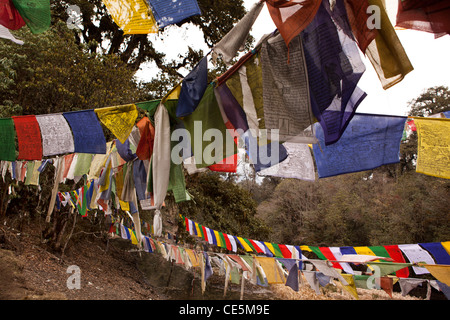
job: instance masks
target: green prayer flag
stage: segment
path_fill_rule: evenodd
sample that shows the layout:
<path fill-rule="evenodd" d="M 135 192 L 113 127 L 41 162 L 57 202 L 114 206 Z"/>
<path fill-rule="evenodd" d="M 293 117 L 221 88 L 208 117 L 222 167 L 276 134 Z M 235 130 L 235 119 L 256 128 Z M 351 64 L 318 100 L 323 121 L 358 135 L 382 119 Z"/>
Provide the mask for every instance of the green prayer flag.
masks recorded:
<path fill-rule="evenodd" d="M 189 134 L 191 142 L 191 148 L 198 168 L 203 168 L 219 162 L 228 157 L 236 154 L 237 148 L 233 138 L 229 132 L 224 122 L 214 91 L 214 84 L 210 84 L 206 90 L 197 108 L 189 115 L 182 119 L 185 127 Z"/>
<path fill-rule="evenodd" d="M 309 246 L 309 247 L 313 252 L 314 253 L 319 257 L 317 258 L 324 260 L 328 260 L 323 254 L 320 250 L 319 247 Z"/>
<path fill-rule="evenodd" d="M 276 257 L 280 258 L 284 258 L 283 254 L 282 254 L 281 250 L 278 245 L 279 244 L 272 243 L 272 245 L 274 249 L 275 253 L 274 253 Z"/>
<path fill-rule="evenodd" d="M 401 269 L 409 267 L 413 265 L 414 264 L 408 263 L 402 263 L 382 262 L 368 262 L 367 265 L 373 269 L 377 276 L 381 277 L 387 275 L 392 274 Z"/>
<path fill-rule="evenodd" d="M 386 249 L 382 246 L 369 246 L 369 249 L 373 251 L 375 255 L 381 257 L 390 258 L 390 256 Z"/>
<path fill-rule="evenodd" d="M 0 119 L 0 160 L 11 161 L 16 161 L 15 140 L 15 128 L 14 123 L 12 118 L 6 118 L 4 119 Z"/>
<path fill-rule="evenodd" d="M 50 27 L 51 21 L 50 0 L 12 0 L 14 6 L 18 11 L 28 27 L 29 27 L 32 33 L 36 34 L 44 32 Z"/>

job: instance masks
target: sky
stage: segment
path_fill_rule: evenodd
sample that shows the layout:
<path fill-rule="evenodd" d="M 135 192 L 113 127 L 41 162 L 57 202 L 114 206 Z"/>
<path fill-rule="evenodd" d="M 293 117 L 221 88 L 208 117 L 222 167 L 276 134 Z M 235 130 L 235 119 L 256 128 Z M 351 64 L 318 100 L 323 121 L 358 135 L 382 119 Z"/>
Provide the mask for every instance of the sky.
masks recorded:
<path fill-rule="evenodd" d="M 450 88 L 450 61 L 449 57 L 450 47 L 450 35 L 435 39 L 433 34 L 411 30 L 397 30 L 397 34 L 414 68 L 401 82 L 388 89 L 384 90 L 370 62 L 363 56 L 363 60 L 366 66 L 366 70 L 361 79 L 358 86 L 366 92 L 367 96 L 358 108 L 356 112 L 365 113 L 395 115 L 407 115 L 408 109 L 408 102 L 417 97 L 429 87 L 444 85 Z M 176 58 L 187 51 L 188 46 L 198 49 L 203 49 L 206 54 L 209 50 L 203 40 L 202 32 L 195 26 L 186 24 L 181 27 L 171 26 L 165 29 L 162 35 L 151 35 L 155 48 L 166 53 L 168 59 Z M 271 19 L 266 6 L 264 6 L 253 27 L 251 32 L 256 42 L 265 34 L 273 32 L 276 28 Z M 138 79 L 149 80 L 156 75 L 156 67 L 150 64 L 137 73 Z M 387 0 L 387 11 L 394 26 L 397 7 L 397 0 Z M 257 0 L 244 0 L 245 7 L 248 11 Z M 188 74 L 190 70 L 184 70 L 184 75 Z"/>

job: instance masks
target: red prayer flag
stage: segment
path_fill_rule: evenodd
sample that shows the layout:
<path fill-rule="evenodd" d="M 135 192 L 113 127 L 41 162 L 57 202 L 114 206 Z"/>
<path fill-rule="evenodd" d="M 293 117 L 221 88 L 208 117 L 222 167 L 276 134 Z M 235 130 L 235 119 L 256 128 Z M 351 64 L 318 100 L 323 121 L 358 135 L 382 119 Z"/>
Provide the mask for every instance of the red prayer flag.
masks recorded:
<path fill-rule="evenodd" d="M 138 121 L 136 125 L 140 132 L 140 140 L 136 150 L 136 154 L 140 160 L 149 160 L 153 152 L 153 146 L 154 142 L 155 130 L 148 117 L 144 117 Z"/>
<path fill-rule="evenodd" d="M 287 46 L 290 42 L 290 41 L 309 25 L 314 18 L 323 0 L 298 0 L 294 1 L 282 0 L 266 0 L 267 7 L 273 21 L 284 40 Z"/>
<path fill-rule="evenodd" d="M 376 28 L 370 28 L 366 25 L 369 18 L 369 14 L 367 13 L 369 4 L 368 0 L 345 0 L 345 5 L 347 13 L 348 20 L 355 38 L 361 51 L 365 53 L 367 47 L 376 37 L 378 33 Z"/>
<path fill-rule="evenodd" d="M 35 116 L 33 115 L 29 115 L 27 116 L 12 116 L 15 125 L 18 141 L 18 146 L 19 152 L 18 159 L 27 160 L 42 160 L 42 144 L 40 128 Z"/>
<path fill-rule="evenodd" d="M 284 258 L 292 258 L 292 252 L 285 246 L 287 245 L 282 244 L 278 244 L 278 248 L 279 247 L 282 254 Z"/>
<path fill-rule="evenodd" d="M 332 252 L 329 247 L 319 247 L 319 249 L 326 258 L 327 259 L 332 261 L 336 261 L 337 260 L 333 253 Z M 339 269 L 343 269 L 340 263 L 334 262 L 332 262 L 333 268 Z"/>
<path fill-rule="evenodd" d="M 25 25 L 25 22 L 18 11 L 15 7 L 11 0 L 0 0 L 0 24 L 7 28 L 11 30 L 15 30 L 19 29 Z"/>
<path fill-rule="evenodd" d="M 402 263 L 406 263 L 406 262 L 401 251 L 398 246 L 399 245 L 386 245 L 388 246 L 384 246 L 389 255 L 394 261 L 395 262 Z M 409 270 L 406 266 L 405 268 L 401 269 L 396 272 L 397 277 L 402 278 L 407 278 L 409 275 Z"/>
<path fill-rule="evenodd" d="M 231 251 L 232 249 L 231 243 L 229 239 L 227 234 L 222 234 L 224 239 L 225 239 L 226 248 Z"/>

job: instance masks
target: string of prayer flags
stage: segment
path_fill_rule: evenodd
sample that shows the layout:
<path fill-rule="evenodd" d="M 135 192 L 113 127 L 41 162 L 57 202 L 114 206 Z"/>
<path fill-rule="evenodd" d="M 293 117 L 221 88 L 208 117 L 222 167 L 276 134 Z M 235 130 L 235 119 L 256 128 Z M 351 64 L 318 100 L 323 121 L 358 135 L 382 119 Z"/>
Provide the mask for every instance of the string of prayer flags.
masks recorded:
<path fill-rule="evenodd" d="M 418 135 L 418 152 L 417 157 L 416 172 L 422 173 L 432 176 L 449 179 L 450 177 L 450 138 L 448 133 L 450 128 L 450 119 L 446 118 L 414 118 L 414 122 L 416 126 Z"/>
<path fill-rule="evenodd" d="M 312 22 L 302 32 L 302 38 L 307 67 L 312 111 L 322 127 L 324 134 L 325 145 L 329 145 L 339 140 L 353 116 L 357 108 L 367 94 L 356 86 L 365 70 L 358 48 L 351 34 L 351 29 L 345 17 L 345 8 L 342 1 L 337 2 L 333 10 L 330 9 L 329 0 L 324 0 Z M 340 28 L 335 28 L 337 23 Z"/>
<path fill-rule="evenodd" d="M 53 114 L 49 115 L 37 115 L 36 119 L 39 124 L 42 140 L 43 156 L 51 156 L 59 154 L 70 153 L 74 153 L 74 143 L 72 133 L 69 125 L 62 114 Z"/>
<path fill-rule="evenodd" d="M 382 165 L 399 162 L 400 143 L 406 119 L 406 117 L 360 114 L 355 114 L 339 141 L 331 145 L 326 146 L 325 137 L 322 128 L 316 123 L 316 133 L 319 143 L 312 146 L 318 173 L 320 178 L 328 177 L 346 173 L 362 171 L 373 169 Z"/>
<path fill-rule="evenodd" d="M 238 51 L 242 51 L 250 31 L 253 25 L 260 13 L 264 5 L 264 1 L 257 1 L 239 22 L 217 43 L 213 49 L 213 55 L 221 54 L 223 59 L 226 64 L 230 64 L 232 59 L 235 57 Z"/>
<path fill-rule="evenodd" d="M 176 110 L 176 116 L 180 118 L 186 116 L 190 114 L 195 110 L 203 96 L 204 93 L 208 85 L 208 61 L 206 55 L 183 80 Z"/>
<path fill-rule="evenodd" d="M 15 138 L 15 132 L 14 121 L 10 118 L 6 118 L 4 119 L 0 119 L 0 160 L 11 161 L 16 161 Z"/>
<path fill-rule="evenodd" d="M 136 106 L 137 105 L 131 104 L 119 106 L 94 109 L 94 110 L 97 115 L 99 120 L 108 128 L 121 143 L 124 143 L 130 134 L 135 124 L 138 114 Z"/>
<path fill-rule="evenodd" d="M 267 0 L 266 2 L 268 10 L 273 21 L 283 38 L 288 47 L 292 39 L 296 36 L 310 24 L 314 18 L 321 4 L 321 0 L 300 0 L 296 1 L 276 0 Z"/>
<path fill-rule="evenodd" d="M 373 66 L 377 74 L 382 86 L 385 90 L 393 86 L 403 80 L 405 76 L 413 70 L 413 67 L 393 27 L 387 14 L 382 0 L 368 0 L 369 5 L 375 5 L 380 11 L 380 24 L 377 30 L 378 32 L 376 38 L 368 46 L 365 53 Z"/>
<path fill-rule="evenodd" d="M 147 0 L 147 1 L 151 8 L 156 22 L 160 29 L 161 29 L 169 25 L 176 24 L 181 22 L 189 17 L 202 14 L 196 0 L 174 0 L 170 1 L 162 0 Z"/>
<path fill-rule="evenodd" d="M 62 113 L 63 115 L 71 127 L 74 141 L 74 152 L 79 153 L 104 154 L 106 153 L 106 140 L 101 126 L 98 120 L 95 112 L 92 110 L 86 110 Z"/>
<path fill-rule="evenodd" d="M 124 34 L 139 34 L 158 33 L 158 27 L 152 12 L 145 0 L 102 0 L 106 7 L 114 22 L 123 30 Z"/>
<path fill-rule="evenodd" d="M 24 26 L 25 22 L 19 12 L 15 7 L 12 0 L 0 0 L 0 25 L 4 26 L 6 29 L 13 30 L 17 30 Z"/>
<path fill-rule="evenodd" d="M 32 1 L 26 0 L 12 0 L 14 6 L 20 14 L 26 24 L 30 29 L 32 33 L 36 34 L 45 32 L 49 28 L 51 23 L 51 19 L 50 0 L 36 0 Z"/>
<path fill-rule="evenodd" d="M 425 32 L 434 33 L 436 37 L 447 34 L 450 34 L 450 22 L 448 18 L 450 15 L 450 2 L 446 0 L 398 0 L 398 9 L 396 19 L 396 27 L 401 27 L 401 28 L 417 30 Z"/>
<path fill-rule="evenodd" d="M 14 123 L 18 140 L 18 149 L 19 153 L 17 158 L 24 160 L 42 160 L 42 147 L 41 134 L 39 124 L 36 119 L 36 116 L 32 115 L 25 116 L 12 116 Z"/>

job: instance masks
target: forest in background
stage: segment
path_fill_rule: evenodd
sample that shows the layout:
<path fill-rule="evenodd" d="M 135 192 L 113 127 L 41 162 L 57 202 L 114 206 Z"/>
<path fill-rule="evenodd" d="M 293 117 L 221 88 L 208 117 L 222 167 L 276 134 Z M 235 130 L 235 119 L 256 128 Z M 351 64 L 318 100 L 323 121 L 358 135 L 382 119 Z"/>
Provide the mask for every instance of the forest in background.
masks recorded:
<path fill-rule="evenodd" d="M 258 179 L 251 173 L 243 178 L 232 174 L 205 173 L 186 176 L 187 189 L 193 197 L 192 201 L 175 204 L 170 192 L 163 213 L 164 230 L 178 235 L 181 241 L 194 242 L 180 226 L 179 213 L 206 226 L 227 233 L 267 241 L 296 245 L 320 245 L 329 246 L 393 244 L 444 241 L 450 239 L 449 217 L 450 181 L 415 173 L 417 137 L 414 131 L 402 144 L 400 163 L 365 172 L 350 174 L 308 182 L 299 180 L 271 178 Z M 178 61 L 166 61 L 163 54 L 156 51 L 145 37 L 137 35 L 125 36 L 105 13 L 100 1 L 70 1 L 82 9 L 83 31 L 69 30 L 66 25 L 65 1 L 54 2 L 52 9 L 52 28 L 43 34 L 35 35 L 24 29 L 14 33 L 26 43 L 22 46 L 6 41 L 0 41 L 0 117 L 30 114 L 42 114 L 98 108 L 159 98 L 168 91 L 179 76 L 179 70 L 192 68 L 203 56 L 203 52 L 191 49 Z M 19 230 L 22 224 L 34 224 L 42 229 L 42 241 L 53 251 L 63 253 L 66 248 L 76 244 L 76 238 L 91 234 L 106 235 L 108 222 L 102 214 L 92 213 L 85 219 L 70 215 L 69 209 L 62 209 L 49 224 L 45 223 L 54 173 L 53 167 L 49 166 L 40 177 L 41 190 L 34 186 L 26 186 L 13 180 L 7 175 L 5 181 L 0 181 L 0 223 L 7 221 Z M 210 7 L 209 1 L 201 0 L 199 4 L 207 14 L 189 20 L 204 31 L 206 43 L 212 48 L 245 13 L 241 1 L 226 1 L 214 2 L 215 9 Z M 410 115 L 423 116 L 450 110 L 450 90 L 446 87 L 433 87 L 422 93 L 410 104 Z M 162 71 L 149 83 L 138 83 L 133 76 L 141 63 L 154 61 Z M 65 191 L 76 189 L 81 182 L 69 181 L 59 189 Z M 142 212 L 141 218 L 151 224 L 153 212 Z M 211 74 L 223 72 L 223 66 L 219 65 Z M 101 46 L 104 41 L 111 43 L 108 47 Z M 105 135 L 111 139 L 110 133 L 105 129 Z M 9 194 L 10 185 L 15 192 Z M 95 16 L 99 24 L 93 23 Z"/>

